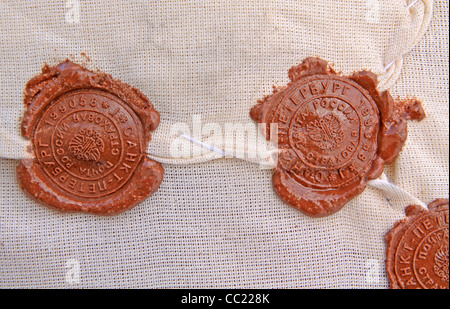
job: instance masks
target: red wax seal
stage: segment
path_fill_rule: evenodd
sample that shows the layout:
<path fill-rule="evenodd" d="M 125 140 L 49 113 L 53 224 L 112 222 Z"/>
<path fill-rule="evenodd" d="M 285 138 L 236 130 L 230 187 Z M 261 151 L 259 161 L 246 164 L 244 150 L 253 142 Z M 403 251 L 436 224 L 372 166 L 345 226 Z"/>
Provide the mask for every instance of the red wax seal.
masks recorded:
<path fill-rule="evenodd" d="M 387 250 L 386 269 L 393 289 L 449 289 L 449 199 L 437 199 L 429 205 L 427 210 L 415 205 L 408 206 L 406 209 L 407 218 L 397 222 L 393 228 L 386 234 Z"/>
<path fill-rule="evenodd" d="M 25 90 L 25 103 L 27 107 L 22 124 L 22 134 L 32 141 L 34 159 L 22 159 L 17 169 L 19 181 L 23 189 L 38 201 L 62 211 L 78 211 L 109 215 L 120 213 L 136 205 L 157 190 L 162 180 L 164 172 L 162 166 L 145 155 L 146 148 L 151 138 L 150 132 L 159 125 L 159 115 L 147 98 L 138 90 L 104 73 L 94 73 L 67 60 L 55 67 L 45 66 L 41 74 L 29 81 Z"/>
<path fill-rule="evenodd" d="M 377 77 L 372 73 L 364 71 L 356 73 L 348 77 L 339 75 L 323 60 L 316 58 L 306 58 L 301 65 L 290 68 L 289 75 L 291 81 L 287 86 L 276 89 L 273 94 L 265 98 L 252 108 L 250 115 L 255 121 L 266 124 L 265 136 L 271 140 L 271 134 L 277 134 L 279 153 L 278 162 L 273 175 L 274 190 L 284 201 L 311 216 L 325 216 L 336 212 L 355 196 L 363 191 L 368 180 L 379 177 L 383 170 L 383 165 L 394 160 L 406 140 L 406 119 L 421 119 L 425 116 L 419 100 L 412 100 L 396 103 L 387 91 L 379 93 L 377 89 Z M 277 133 L 271 132 L 273 123 L 277 124 Z"/>

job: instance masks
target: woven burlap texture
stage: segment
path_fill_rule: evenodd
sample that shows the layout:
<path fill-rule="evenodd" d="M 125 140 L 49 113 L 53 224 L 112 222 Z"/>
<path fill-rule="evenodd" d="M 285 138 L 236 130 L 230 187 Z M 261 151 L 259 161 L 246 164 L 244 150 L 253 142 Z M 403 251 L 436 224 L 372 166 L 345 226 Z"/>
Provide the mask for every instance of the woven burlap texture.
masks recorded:
<path fill-rule="evenodd" d="M 0 197 L 0 287 L 89 288 L 93 287 L 176 288 L 385 288 L 389 286 L 384 267 L 385 248 L 384 235 L 397 220 L 404 217 L 404 207 L 417 200 L 427 204 L 437 197 L 448 197 L 448 2 L 388 0 L 308 1 L 101 1 L 94 3 L 71 0 L 67 1 L 36 1 L 31 4 L 1 0 L 0 70 L 0 163 L 2 186 Z M 271 172 L 245 160 L 233 158 L 212 159 L 212 152 L 174 159 L 170 151 L 174 123 L 184 123 L 192 129 L 195 117 L 201 117 L 202 124 L 250 123 L 249 110 L 258 100 L 272 92 L 272 86 L 288 83 L 287 69 L 309 56 L 319 56 L 333 63 L 335 69 L 345 74 L 367 68 L 380 76 L 380 90 L 389 89 L 394 97 L 414 95 L 422 99 L 428 117 L 420 123 L 410 122 L 408 140 L 398 159 L 384 170 L 383 183 L 375 183 L 333 216 L 319 219 L 310 218 L 284 204 L 272 191 Z M 139 89 L 147 95 L 161 115 L 161 124 L 155 132 L 148 150 L 150 156 L 163 163 L 166 173 L 160 190 L 135 208 L 115 217 L 60 213 L 30 200 L 18 186 L 15 171 L 19 159 L 25 157 L 28 143 L 20 136 L 20 118 L 23 114 L 23 90 L 27 81 L 39 72 L 45 63 L 53 65 L 67 58 L 110 74 Z"/>

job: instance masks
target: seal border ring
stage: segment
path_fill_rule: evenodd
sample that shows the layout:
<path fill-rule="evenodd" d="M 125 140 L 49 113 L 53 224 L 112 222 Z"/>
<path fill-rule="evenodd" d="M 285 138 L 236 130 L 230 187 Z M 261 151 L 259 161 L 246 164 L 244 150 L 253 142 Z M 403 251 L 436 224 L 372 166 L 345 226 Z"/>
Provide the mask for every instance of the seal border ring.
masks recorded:
<path fill-rule="evenodd" d="M 134 122 L 133 126 L 136 130 L 137 134 L 136 143 L 139 147 L 139 152 L 142 153 L 142 145 L 143 127 L 141 121 L 133 109 L 128 106 L 125 102 L 114 94 L 101 89 L 89 88 L 84 88 L 82 89 L 76 89 L 63 93 L 53 100 L 40 112 L 40 116 L 33 130 L 33 147 L 36 152 L 36 146 L 34 143 L 34 137 L 39 126 L 44 117 L 51 109 L 68 96 L 78 95 L 84 93 L 91 95 L 103 96 L 115 102 L 127 112 Z M 43 166 L 38 156 L 35 155 L 38 165 L 51 180 L 51 183 L 55 185 L 67 195 L 72 196 L 77 199 L 101 199 L 113 195 L 119 191 L 129 182 L 139 165 L 139 162 L 137 162 L 119 187 L 101 194 L 96 194 L 95 196 L 79 195 L 69 191 L 63 187 L 49 175 L 47 171 Z M 83 111 L 81 110 L 76 110 L 64 115 L 54 126 L 56 129 L 57 124 L 65 117 L 74 112 Z M 105 116 L 117 127 L 116 119 Z M 123 161 L 124 157 L 124 152 L 122 148 L 119 163 Z M 104 176 L 96 179 L 90 179 L 90 181 L 102 179 L 108 175 L 102 175 Z M 113 172 L 118 168 L 117 164 L 108 174 Z M 119 133 L 120 138 L 123 146 L 123 136 Z M 86 110 L 89 111 L 103 114 L 96 110 Z M 50 140 L 53 141 L 53 132 Z M 55 160 L 60 166 L 60 162 L 57 161 L 55 156 Z M 78 176 L 72 176 L 80 180 Z M 52 153 L 53 151 L 53 145 L 52 147 Z"/>

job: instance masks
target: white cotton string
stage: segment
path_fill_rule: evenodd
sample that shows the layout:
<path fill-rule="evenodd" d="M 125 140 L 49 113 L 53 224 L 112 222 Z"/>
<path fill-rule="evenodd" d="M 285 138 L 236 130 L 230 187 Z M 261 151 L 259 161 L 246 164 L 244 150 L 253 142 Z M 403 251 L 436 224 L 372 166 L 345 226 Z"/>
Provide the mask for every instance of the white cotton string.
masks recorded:
<path fill-rule="evenodd" d="M 426 209 L 427 209 L 427 205 L 423 202 L 414 196 L 389 181 L 384 173 L 380 177 L 380 178 L 372 180 L 368 182 L 368 186 L 381 190 L 384 194 L 387 201 L 390 205 L 392 200 L 401 199 L 402 201 L 407 200 L 411 200 L 410 204 L 414 204 L 419 205 Z"/>
<path fill-rule="evenodd" d="M 418 21 L 420 24 L 417 31 L 408 44 L 405 45 L 401 55 L 396 59 L 392 60 L 383 67 L 384 73 L 380 74 L 380 82 L 378 86 L 378 90 L 386 90 L 392 87 L 401 74 L 401 70 L 403 63 L 403 55 L 410 51 L 419 41 L 425 33 L 430 23 L 432 17 L 433 7 L 433 0 L 421 0 L 423 4 L 423 15 L 421 12 L 420 16 L 422 17 L 420 21 Z M 419 0 L 415 0 L 410 2 L 407 1 L 407 5 L 405 7 L 406 10 L 411 11 L 411 18 L 415 18 L 418 16 L 417 12 L 418 10 L 414 7 L 419 1 Z M 414 10 L 416 11 L 415 15 L 412 11 Z"/>
<path fill-rule="evenodd" d="M 248 162 L 260 164 L 260 168 L 264 169 L 275 168 L 277 160 L 277 156 L 279 152 L 278 148 L 270 145 L 269 149 L 259 150 L 244 150 L 239 152 L 243 154 L 242 156 L 237 156 L 238 151 L 237 153 L 236 149 L 226 149 L 228 148 L 221 149 L 200 141 L 187 135 L 183 134 L 180 136 L 213 152 L 217 154 L 215 158 L 221 158 L 223 157 L 240 159 Z"/>
<path fill-rule="evenodd" d="M 396 60 L 394 60 L 390 62 L 386 65 L 385 64 L 384 71 L 387 71 L 390 67 L 396 63 Z M 406 9 L 409 10 L 420 0 L 415 0 L 413 1 L 407 5 Z"/>
<path fill-rule="evenodd" d="M 384 173 L 380 177 L 380 178 L 369 181 L 368 186 L 381 190 L 384 194 L 386 199 L 391 206 L 391 200 L 401 199 L 402 201 L 407 200 L 411 200 L 411 204 L 415 204 L 427 209 L 427 205 L 423 202 L 414 196 L 389 181 Z M 418 41 L 424 34 L 430 22 L 432 14 L 433 0 L 422 0 L 424 7 L 424 14 L 421 26 L 416 35 L 405 52 L 408 52 L 412 47 L 416 45 Z M 386 73 L 395 63 L 396 65 L 393 72 L 391 72 L 391 76 L 388 80 L 397 75 L 400 74 L 400 70 L 403 60 L 403 55 L 399 58 L 401 59 L 393 60 L 383 67 Z M 414 0 L 406 6 L 406 10 L 411 10 L 415 4 L 419 2 L 419 0 Z M 389 82 L 387 80 L 383 86 L 388 89 Z"/>

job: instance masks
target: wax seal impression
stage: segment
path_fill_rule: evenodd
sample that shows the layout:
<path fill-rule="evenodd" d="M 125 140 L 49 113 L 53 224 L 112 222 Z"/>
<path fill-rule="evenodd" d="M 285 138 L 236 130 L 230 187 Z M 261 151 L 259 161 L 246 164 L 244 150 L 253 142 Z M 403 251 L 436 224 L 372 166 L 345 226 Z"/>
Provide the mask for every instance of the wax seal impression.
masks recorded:
<path fill-rule="evenodd" d="M 45 66 L 40 74 L 29 81 L 26 86 L 24 102 L 27 108 L 22 121 L 22 135 L 32 141 L 33 159 L 23 159 L 17 168 L 18 179 L 22 188 L 39 202 L 62 211 L 76 211 L 107 215 L 120 213 L 136 205 L 156 191 L 162 181 L 164 170 L 160 164 L 148 158 L 144 153 L 151 138 L 150 132 L 159 125 L 159 115 L 150 102 L 140 91 L 104 73 L 95 73 L 69 61 L 66 61 L 54 67 Z"/>
<path fill-rule="evenodd" d="M 392 289 L 449 289 L 449 199 L 438 199 L 428 205 L 428 210 L 416 205 L 411 205 L 406 208 L 406 218 L 396 223 L 394 227 L 386 234 L 387 250 L 386 267 Z"/>
<path fill-rule="evenodd" d="M 375 74 L 365 71 L 357 72 L 350 76 L 343 76 L 335 72 L 326 61 L 316 58 L 306 58 L 300 66 L 295 66 L 289 70 L 290 83 L 283 87 L 276 88 L 273 93 L 262 100 L 251 109 L 250 116 L 257 122 L 266 124 L 264 133 L 267 139 L 273 140 L 272 134 L 276 134 L 279 152 L 278 163 L 274 171 L 273 180 L 275 192 L 287 203 L 311 216 L 324 216 L 332 214 L 342 208 L 346 203 L 365 189 L 368 180 L 379 177 L 383 170 L 384 164 L 392 163 L 405 143 L 407 132 L 406 119 L 422 120 L 425 116 L 420 101 L 414 99 L 395 102 L 387 91 L 380 93 L 377 89 L 377 78 Z M 276 133 L 272 124 L 277 124 Z"/>

